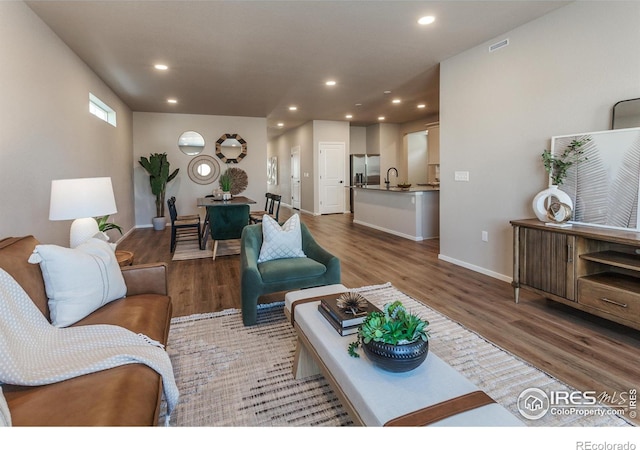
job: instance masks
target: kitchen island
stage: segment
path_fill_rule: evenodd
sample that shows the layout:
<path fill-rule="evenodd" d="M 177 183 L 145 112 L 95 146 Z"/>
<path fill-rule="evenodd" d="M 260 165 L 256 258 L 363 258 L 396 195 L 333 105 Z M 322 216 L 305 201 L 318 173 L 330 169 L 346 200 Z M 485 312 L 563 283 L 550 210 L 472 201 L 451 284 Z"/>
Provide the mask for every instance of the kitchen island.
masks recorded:
<path fill-rule="evenodd" d="M 354 190 L 354 223 L 370 227 L 412 240 L 417 241 L 439 237 L 439 186 L 413 186 L 407 189 L 392 187 L 388 188 L 384 185 L 364 185 L 350 188 Z"/>

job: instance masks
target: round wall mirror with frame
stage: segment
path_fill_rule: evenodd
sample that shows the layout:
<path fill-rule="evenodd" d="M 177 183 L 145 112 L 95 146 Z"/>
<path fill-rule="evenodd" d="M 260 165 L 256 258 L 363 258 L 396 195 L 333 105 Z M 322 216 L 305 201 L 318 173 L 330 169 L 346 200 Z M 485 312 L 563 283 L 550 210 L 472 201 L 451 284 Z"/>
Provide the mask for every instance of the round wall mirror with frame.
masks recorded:
<path fill-rule="evenodd" d="M 219 163 L 212 156 L 206 155 L 198 155 L 191 160 L 188 166 L 187 172 L 191 180 L 198 184 L 204 185 L 213 183 L 218 177 L 221 171 Z"/>
<path fill-rule="evenodd" d="M 191 156 L 199 155 L 203 150 L 205 146 L 205 141 L 202 135 L 197 132 L 193 131 L 186 131 L 179 137 L 178 142 L 178 146 L 181 151 L 185 154 Z"/>
<path fill-rule="evenodd" d="M 247 142 L 237 134 L 223 134 L 216 142 L 216 156 L 224 162 L 228 164 L 237 163 L 245 157 L 247 153 Z"/>

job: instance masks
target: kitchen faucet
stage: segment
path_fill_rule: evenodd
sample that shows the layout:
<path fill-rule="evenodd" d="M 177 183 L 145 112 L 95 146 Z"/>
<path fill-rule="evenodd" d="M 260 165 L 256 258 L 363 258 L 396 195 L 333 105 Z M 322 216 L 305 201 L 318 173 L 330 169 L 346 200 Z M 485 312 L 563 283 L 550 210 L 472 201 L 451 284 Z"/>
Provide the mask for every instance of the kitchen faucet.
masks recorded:
<path fill-rule="evenodd" d="M 397 179 L 398 175 L 398 172 L 396 168 L 394 167 L 390 167 L 387 171 L 387 175 L 385 180 L 386 188 L 389 189 L 390 180 L 389 179 L 389 174 L 391 170 L 395 171 L 396 177 Z"/>

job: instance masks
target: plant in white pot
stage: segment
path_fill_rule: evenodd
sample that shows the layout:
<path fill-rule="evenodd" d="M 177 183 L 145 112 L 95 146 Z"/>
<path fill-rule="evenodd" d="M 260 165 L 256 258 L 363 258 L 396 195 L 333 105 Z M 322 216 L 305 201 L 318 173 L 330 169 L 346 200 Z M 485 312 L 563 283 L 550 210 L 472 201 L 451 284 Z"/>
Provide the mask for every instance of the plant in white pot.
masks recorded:
<path fill-rule="evenodd" d="M 545 150 L 541 155 L 545 169 L 549 175 L 550 181 L 550 186 L 537 194 L 532 201 L 532 205 L 534 212 L 539 220 L 545 222 L 565 222 L 571 218 L 573 206 L 573 202 L 568 194 L 559 189 L 567 176 L 570 167 L 588 159 L 584 154 L 585 150 L 583 147 L 591 140 L 588 136 L 578 140 L 574 139 L 567 146 L 562 153 L 554 154 L 549 150 Z M 557 219 L 557 212 L 562 209 L 561 220 Z"/>
<path fill-rule="evenodd" d="M 228 169 L 220 175 L 219 181 L 220 187 L 223 192 L 223 200 L 229 200 L 231 197 L 232 177 L 229 169 Z"/>
<path fill-rule="evenodd" d="M 140 165 L 146 170 L 149 175 L 152 194 L 155 196 L 156 216 L 152 220 L 155 230 L 162 230 L 166 225 L 166 218 L 164 215 L 165 196 L 167 183 L 174 179 L 179 172 L 179 168 L 170 173 L 170 164 L 168 161 L 166 153 L 153 153 L 148 157 L 141 157 L 139 161 Z"/>

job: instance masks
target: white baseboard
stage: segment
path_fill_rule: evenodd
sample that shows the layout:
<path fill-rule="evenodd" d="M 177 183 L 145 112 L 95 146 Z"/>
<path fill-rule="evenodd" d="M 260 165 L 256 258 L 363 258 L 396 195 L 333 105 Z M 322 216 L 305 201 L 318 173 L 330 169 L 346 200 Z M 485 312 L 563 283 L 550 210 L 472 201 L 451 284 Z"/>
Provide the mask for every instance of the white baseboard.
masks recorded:
<path fill-rule="evenodd" d="M 438 259 L 466 268 L 471 270 L 506 282 L 511 283 L 513 279 L 511 277 L 489 270 L 485 268 L 452 258 L 442 254 L 438 254 Z"/>
<path fill-rule="evenodd" d="M 398 236 L 404 238 L 414 241 L 421 241 L 425 239 L 422 237 L 418 237 L 398 232 L 394 230 L 389 229 L 375 225 L 369 223 L 354 219 L 353 223 L 365 226 L 381 231 Z"/>

